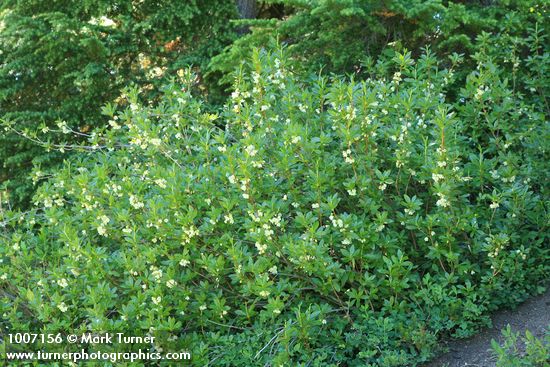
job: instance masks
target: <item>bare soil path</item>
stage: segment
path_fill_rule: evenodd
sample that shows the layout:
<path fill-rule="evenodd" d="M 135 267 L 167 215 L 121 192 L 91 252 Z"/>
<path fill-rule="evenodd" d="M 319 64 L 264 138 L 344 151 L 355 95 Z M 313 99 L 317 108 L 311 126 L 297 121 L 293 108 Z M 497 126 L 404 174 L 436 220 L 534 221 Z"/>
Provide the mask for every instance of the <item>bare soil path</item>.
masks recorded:
<path fill-rule="evenodd" d="M 529 299 L 514 310 L 505 310 L 495 313 L 492 318 L 493 324 L 492 328 L 484 330 L 475 336 L 471 338 L 463 340 L 454 340 L 449 342 L 446 346 L 449 352 L 443 355 L 426 365 L 425 367 L 496 367 L 495 359 L 491 351 L 491 340 L 494 339 L 498 341 L 502 340 L 501 330 L 509 324 L 514 332 L 519 332 L 524 336 L 525 330 L 529 330 L 532 334 L 538 338 L 543 337 L 545 332 L 550 325 L 550 288 L 545 293 L 536 297 Z"/>

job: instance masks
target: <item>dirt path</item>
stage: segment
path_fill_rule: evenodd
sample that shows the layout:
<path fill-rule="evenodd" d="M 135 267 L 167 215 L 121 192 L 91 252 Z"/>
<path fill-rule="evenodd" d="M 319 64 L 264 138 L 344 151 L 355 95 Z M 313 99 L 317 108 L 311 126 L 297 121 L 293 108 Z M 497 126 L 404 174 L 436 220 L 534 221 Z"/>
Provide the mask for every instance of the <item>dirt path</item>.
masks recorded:
<path fill-rule="evenodd" d="M 424 367 L 495 367 L 495 359 L 491 352 L 491 339 L 501 340 L 501 330 L 509 324 L 515 332 L 520 332 L 523 336 L 526 328 L 535 336 L 539 338 L 544 336 L 545 331 L 550 325 L 550 288 L 544 294 L 530 299 L 514 310 L 506 310 L 495 313 L 492 318 L 493 324 L 493 328 L 484 330 L 480 333 L 473 337 L 465 340 L 458 340 L 452 341 L 447 344 L 448 352 Z"/>

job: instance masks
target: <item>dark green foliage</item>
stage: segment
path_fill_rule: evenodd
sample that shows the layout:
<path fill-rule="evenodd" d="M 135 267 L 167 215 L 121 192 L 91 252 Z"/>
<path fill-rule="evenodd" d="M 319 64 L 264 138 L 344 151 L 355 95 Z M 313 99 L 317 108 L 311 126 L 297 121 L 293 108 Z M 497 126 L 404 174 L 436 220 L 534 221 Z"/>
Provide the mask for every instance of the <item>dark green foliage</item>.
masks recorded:
<path fill-rule="evenodd" d="M 246 57 L 252 47 L 260 47 L 268 45 L 273 34 L 278 34 L 279 41 L 287 45 L 294 56 L 310 71 L 317 72 L 322 68 L 326 72 L 363 74 L 389 43 L 395 43 L 412 51 L 415 56 L 421 54 L 421 48 L 429 45 L 442 56 L 454 53 L 474 54 L 476 37 L 484 31 L 494 33 L 505 31 L 512 37 L 528 37 L 536 22 L 548 29 L 548 4 L 541 0 L 480 1 L 404 0 L 376 1 L 358 0 L 274 0 L 266 3 L 284 5 L 285 12 L 277 14 L 277 18 L 257 20 L 250 22 L 253 32 L 242 38 L 213 60 L 214 69 L 226 72 L 231 71 Z"/>
<path fill-rule="evenodd" d="M 19 129 L 34 128 L 43 123 L 52 128 L 57 120 L 65 120 L 73 130 L 87 132 L 105 123 L 98 113 L 100 106 L 116 98 L 122 87 L 135 83 L 142 89 L 151 91 L 148 98 L 154 98 L 156 86 L 167 76 L 174 75 L 175 70 L 191 64 L 197 67 L 197 72 L 204 71 L 211 57 L 232 41 L 234 34 L 229 20 L 237 16 L 234 3 L 229 0 L 187 1 L 118 1 L 14 1 L 3 1 L 0 10 L 0 118 L 14 121 Z M 5 183 L 15 204 L 25 203 L 31 190 L 30 182 L 27 178 L 33 163 L 48 167 L 58 162 L 54 155 L 11 133 L 3 132 L 0 138 L 0 181 L 11 180 Z M 60 138 L 57 134 L 51 134 L 50 139 L 57 142 Z"/>

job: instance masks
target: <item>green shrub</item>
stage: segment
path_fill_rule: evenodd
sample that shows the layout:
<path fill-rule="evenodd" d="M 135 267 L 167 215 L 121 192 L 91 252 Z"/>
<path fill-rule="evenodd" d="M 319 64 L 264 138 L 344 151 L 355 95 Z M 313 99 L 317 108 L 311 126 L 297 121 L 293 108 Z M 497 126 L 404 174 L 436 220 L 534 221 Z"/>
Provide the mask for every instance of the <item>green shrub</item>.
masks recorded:
<path fill-rule="evenodd" d="M 504 338 L 502 345 L 492 339 L 492 346 L 493 352 L 497 358 L 496 367 L 521 367 L 525 366 L 532 367 L 546 367 L 550 366 L 550 328 L 543 339 L 538 339 L 527 330 L 525 332 L 525 337 L 520 337 L 520 334 L 512 331 L 509 324 L 507 328 L 502 330 L 502 334 Z"/>
<path fill-rule="evenodd" d="M 168 86 L 158 104 L 141 104 L 137 90 L 128 90 L 119 106 L 105 106 L 110 128 L 95 132 L 80 154 L 40 186 L 34 200 L 37 207 L 27 214 L 5 213 L 0 241 L 3 328 L 14 330 L 85 331 L 161 332 L 176 335 L 176 341 L 161 341 L 155 348 L 192 350 L 193 363 L 232 366 L 410 366 L 429 359 L 443 335 L 468 336 L 488 322 L 487 312 L 522 300 L 541 289 L 549 274 L 548 229 L 548 125 L 540 106 L 525 103 L 502 76 L 500 66 L 484 59 L 467 79 L 455 104 L 445 100 L 459 59 L 456 55 L 445 70 L 430 51 L 415 61 L 407 52 L 382 61 L 390 75 L 361 81 L 301 76 L 293 71 L 283 51 L 272 54 L 256 51 L 250 65 L 237 72 L 231 99 L 218 113 L 206 112 L 200 99 L 191 97 L 192 76 Z"/>

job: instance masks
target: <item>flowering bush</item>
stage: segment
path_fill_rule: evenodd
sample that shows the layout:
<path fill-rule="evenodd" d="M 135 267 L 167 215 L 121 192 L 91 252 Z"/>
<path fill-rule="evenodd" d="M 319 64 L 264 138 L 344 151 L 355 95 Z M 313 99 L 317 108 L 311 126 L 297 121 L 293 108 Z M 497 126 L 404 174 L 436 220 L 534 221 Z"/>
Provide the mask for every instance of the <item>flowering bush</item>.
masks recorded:
<path fill-rule="evenodd" d="M 547 163 L 548 126 L 539 106 L 526 104 L 511 91 L 498 66 L 481 60 L 454 102 L 447 97 L 460 56 L 453 56 L 450 69 L 441 70 L 430 51 L 415 61 L 407 52 L 383 61 L 391 76 L 361 81 L 297 76 L 282 52 L 256 52 L 250 64 L 236 73 L 232 99 L 217 113 L 208 112 L 190 93 L 193 79 L 189 74 L 166 88 L 159 105 L 142 103 L 136 90 L 128 90 L 120 106 L 107 105 L 102 112 L 109 117 L 110 128 L 94 133 L 80 155 L 39 187 L 31 213 L 5 215 L 0 240 L 3 327 L 14 329 L 168 333 L 176 338 L 159 339 L 155 349 L 190 349 L 195 365 L 270 366 L 391 366 L 412 365 L 430 358 L 442 335 L 468 336 L 488 321 L 486 312 L 519 301 L 539 290 L 549 273 Z"/>

